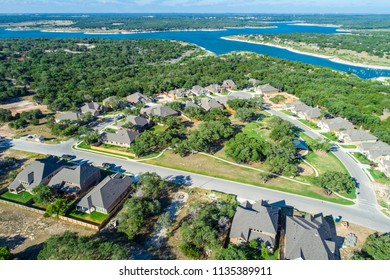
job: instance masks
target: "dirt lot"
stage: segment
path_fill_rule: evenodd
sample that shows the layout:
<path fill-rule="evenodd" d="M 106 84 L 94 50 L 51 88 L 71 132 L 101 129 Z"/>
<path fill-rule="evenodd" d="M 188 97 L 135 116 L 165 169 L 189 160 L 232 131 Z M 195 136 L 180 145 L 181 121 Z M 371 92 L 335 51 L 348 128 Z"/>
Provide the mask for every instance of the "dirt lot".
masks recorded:
<path fill-rule="evenodd" d="M 11 101 L 0 105 L 0 108 L 11 110 L 12 114 L 14 115 L 21 112 L 26 111 L 30 111 L 36 109 L 40 109 L 43 113 L 48 112 L 47 106 L 45 105 L 40 105 L 35 102 L 32 100 L 32 96 L 26 96 L 22 98 L 16 98 L 9 100 Z"/>
<path fill-rule="evenodd" d="M 14 254 L 19 253 L 31 246 L 37 245 L 42 243 L 52 235 L 56 234 L 60 234 L 68 230 L 78 232 L 81 234 L 88 235 L 95 233 L 93 230 L 48 218 L 45 218 L 41 215 L 25 210 L 13 207 L 9 205 L 0 202 L 0 246 L 8 246 Z"/>
<path fill-rule="evenodd" d="M 352 233 L 356 235 L 357 237 L 357 242 L 355 247 L 351 247 L 345 246 L 344 247 L 340 249 L 341 259 L 343 260 L 347 260 L 351 258 L 353 256 L 354 252 L 360 250 L 364 244 L 365 241 L 367 237 L 371 234 L 375 232 L 376 231 L 361 226 L 349 223 L 348 227 L 343 226 L 342 223 L 337 223 L 336 226 L 337 235 L 344 238 L 349 234 Z"/>
<path fill-rule="evenodd" d="M 280 108 L 284 107 L 285 104 L 291 103 L 299 101 L 300 100 L 296 97 L 286 92 L 280 92 L 278 93 L 272 93 L 266 94 L 263 96 L 264 100 L 264 103 L 269 104 L 271 104 L 273 108 Z M 283 101 L 277 104 L 276 104 L 271 101 L 270 102 L 270 98 L 274 97 L 277 95 L 281 95 L 285 97 L 286 99 Z"/>

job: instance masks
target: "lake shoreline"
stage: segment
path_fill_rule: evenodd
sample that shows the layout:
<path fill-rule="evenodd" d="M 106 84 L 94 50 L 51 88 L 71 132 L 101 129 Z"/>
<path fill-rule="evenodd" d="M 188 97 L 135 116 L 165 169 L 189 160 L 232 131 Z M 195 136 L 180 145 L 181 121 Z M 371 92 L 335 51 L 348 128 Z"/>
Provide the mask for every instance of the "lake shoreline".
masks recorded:
<path fill-rule="evenodd" d="M 268 46 L 288 50 L 288 51 L 300 54 L 312 56 L 329 60 L 336 63 L 365 68 L 375 69 L 382 70 L 390 70 L 390 66 L 369 65 L 358 63 L 351 62 L 337 58 L 336 57 L 313 53 L 300 51 L 293 48 L 285 47 L 280 45 L 268 43 L 265 43 L 255 42 L 247 40 L 224 37 L 221 37 L 221 39 L 225 40 L 241 42 L 255 44 Z"/>

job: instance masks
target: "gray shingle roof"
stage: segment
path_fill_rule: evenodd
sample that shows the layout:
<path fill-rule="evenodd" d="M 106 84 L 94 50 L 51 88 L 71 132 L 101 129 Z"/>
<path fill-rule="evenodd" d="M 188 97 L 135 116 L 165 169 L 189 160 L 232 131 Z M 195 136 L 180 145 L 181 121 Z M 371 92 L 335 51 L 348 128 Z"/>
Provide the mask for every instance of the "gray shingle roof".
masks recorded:
<path fill-rule="evenodd" d="M 192 87 L 191 91 L 196 95 L 203 95 L 207 94 L 207 90 L 204 88 L 198 85 L 196 85 Z"/>
<path fill-rule="evenodd" d="M 156 105 L 158 106 L 149 107 L 145 107 L 141 109 L 141 114 L 145 114 L 149 116 L 157 116 L 161 117 L 174 116 L 178 115 L 178 112 L 174 110 L 169 107 L 161 105 Z"/>
<path fill-rule="evenodd" d="M 149 124 L 148 120 L 143 117 L 140 116 L 130 115 L 128 117 L 127 115 L 125 122 L 120 122 L 117 124 L 122 124 L 122 125 L 129 122 L 136 126 L 143 127 Z"/>
<path fill-rule="evenodd" d="M 247 241 L 259 239 L 271 246 L 274 246 L 275 242 L 275 237 L 277 233 L 279 208 L 264 204 L 263 206 L 263 202 L 258 202 L 253 205 L 247 201 L 238 206 L 235 215 L 233 219 L 232 225 L 230 233 L 230 238 L 241 238 Z"/>
<path fill-rule="evenodd" d="M 224 105 L 225 106 L 226 106 L 228 101 L 231 100 L 236 99 L 236 97 L 231 95 L 226 95 L 222 96 L 219 96 L 215 97 L 215 100 Z"/>
<path fill-rule="evenodd" d="M 376 141 L 377 139 L 378 138 L 371 134 L 367 131 L 359 129 L 347 129 L 349 130 L 342 131 L 340 132 L 340 136 L 342 137 L 346 136 L 350 138 L 352 142 L 359 141 Z"/>
<path fill-rule="evenodd" d="M 231 87 L 235 86 L 235 84 L 233 80 L 229 79 L 230 80 L 224 80 L 222 84 L 223 87 Z"/>
<path fill-rule="evenodd" d="M 219 92 L 221 87 L 219 86 L 221 85 L 216 84 L 212 84 L 208 86 L 205 89 L 210 92 L 213 93 L 217 93 Z"/>
<path fill-rule="evenodd" d="M 96 207 L 103 208 L 107 210 L 111 208 L 118 198 L 129 189 L 130 185 L 133 183 L 132 179 L 128 176 L 124 176 L 118 173 L 113 175 L 108 176 L 104 179 L 88 193 L 85 195 L 77 205 L 83 207 L 90 209 L 92 207 Z"/>
<path fill-rule="evenodd" d="M 336 252 L 335 236 L 333 236 L 331 229 L 328 223 L 321 214 L 314 217 L 310 215 L 306 215 L 305 217 L 292 216 L 292 217 L 286 216 L 285 243 L 285 253 L 284 255 L 286 259 L 298 259 L 300 258 L 306 260 L 329 260 L 338 259 L 338 255 Z"/>
<path fill-rule="evenodd" d="M 200 101 L 203 108 L 208 111 L 211 109 L 216 108 L 223 108 L 223 104 L 222 106 L 216 99 L 210 98 L 202 98 Z"/>
<path fill-rule="evenodd" d="M 101 105 L 95 102 L 90 102 L 85 104 L 81 107 L 81 111 L 84 115 L 84 113 L 91 112 L 93 114 L 95 114 L 95 112 L 99 111 L 101 106 L 99 106 Z"/>
<path fill-rule="evenodd" d="M 323 120 L 318 123 L 321 123 L 329 127 L 330 130 L 349 129 L 351 129 L 355 126 L 352 123 L 342 118 L 338 117 L 335 117 L 337 118 Z"/>
<path fill-rule="evenodd" d="M 138 132 L 127 130 L 121 130 L 116 133 L 110 133 L 106 132 L 101 135 L 101 140 L 104 142 L 113 142 L 122 143 L 130 145 L 135 139 L 139 134 Z"/>
<path fill-rule="evenodd" d="M 145 104 L 146 103 L 151 102 L 151 99 L 143 94 L 138 92 L 137 92 L 128 96 L 127 95 L 127 100 L 132 103 L 141 103 Z"/>
<path fill-rule="evenodd" d="M 305 111 L 304 110 L 304 114 L 307 118 L 311 119 L 315 119 L 320 117 L 321 115 L 321 110 L 319 108 L 315 107 L 316 108 L 311 108 Z"/>
<path fill-rule="evenodd" d="M 192 101 L 186 101 L 184 105 L 184 108 L 191 107 L 200 107 Z"/>
<path fill-rule="evenodd" d="M 265 85 L 261 85 L 260 88 L 260 89 L 262 93 L 275 92 L 279 92 L 279 89 L 278 89 L 274 87 L 269 84 L 263 84 Z"/>
<path fill-rule="evenodd" d="M 57 171 L 65 165 L 65 162 L 61 161 L 55 157 L 50 157 L 45 159 L 39 159 L 34 161 L 20 172 L 16 177 L 14 181 L 9 185 L 9 189 L 16 190 L 21 184 L 23 182 L 28 183 L 23 185 L 27 190 L 31 190 L 39 184 L 44 180 L 51 174 Z"/>
<path fill-rule="evenodd" d="M 58 188 L 62 187 L 65 183 L 71 183 L 78 186 L 82 189 L 84 189 L 90 185 L 91 181 L 96 181 L 97 178 L 100 179 L 100 170 L 93 166 L 85 164 L 80 165 L 63 167 L 57 174 L 53 176 L 48 185 L 54 188 Z"/>

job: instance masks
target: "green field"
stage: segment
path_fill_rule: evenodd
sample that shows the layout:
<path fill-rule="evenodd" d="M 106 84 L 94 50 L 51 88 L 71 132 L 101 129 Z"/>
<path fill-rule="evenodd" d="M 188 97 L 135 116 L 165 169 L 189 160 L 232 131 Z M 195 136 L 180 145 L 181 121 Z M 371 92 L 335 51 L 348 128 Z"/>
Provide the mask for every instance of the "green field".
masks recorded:
<path fill-rule="evenodd" d="M 109 216 L 106 214 L 100 213 L 95 211 L 90 214 L 84 213 L 76 210 L 72 210 L 68 215 L 70 217 L 96 223 L 101 223 Z"/>
<path fill-rule="evenodd" d="M 25 191 L 18 194 L 13 194 L 8 191 L 6 192 L 0 196 L 2 198 L 22 204 L 25 204 L 30 201 L 33 197 L 30 193 Z"/>

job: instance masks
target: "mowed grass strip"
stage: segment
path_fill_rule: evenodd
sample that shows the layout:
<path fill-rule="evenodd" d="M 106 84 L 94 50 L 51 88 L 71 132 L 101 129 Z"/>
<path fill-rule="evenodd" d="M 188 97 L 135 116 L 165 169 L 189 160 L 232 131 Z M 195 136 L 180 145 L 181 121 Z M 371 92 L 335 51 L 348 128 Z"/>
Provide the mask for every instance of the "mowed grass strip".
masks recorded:
<path fill-rule="evenodd" d="M 106 219 L 107 219 L 108 215 L 106 214 L 100 213 L 95 211 L 90 214 L 89 214 L 75 210 L 73 210 L 67 215 L 70 217 L 79 219 L 83 220 L 100 224 L 101 223 Z"/>
<path fill-rule="evenodd" d="M 29 192 L 22 192 L 18 194 L 13 194 L 8 191 L 4 193 L 0 196 L 0 197 L 4 199 L 16 202 L 21 204 L 25 204 L 30 201 L 33 197 Z"/>
<path fill-rule="evenodd" d="M 354 204 L 352 202 L 338 197 L 334 195 L 328 196 L 321 187 L 304 185 L 281 178 L 278 177 L 271 180 L 264 184 L 259 176 L 261 172 L 244 168 L 244 167 L 235 166 L 203 155 L 197 154 L 189 156 L 183 158 L 178 155 L 171 152 L 172 151 L 167 151 L 165 154 L 157 159 L 150 160 L 145 162 L 146 163 L 170 168 L 204 175 L 217 178 L 224 179 L 266 188 L 300 195 L 341 204 L 348 205 Z"/>

